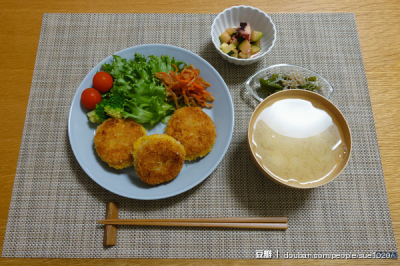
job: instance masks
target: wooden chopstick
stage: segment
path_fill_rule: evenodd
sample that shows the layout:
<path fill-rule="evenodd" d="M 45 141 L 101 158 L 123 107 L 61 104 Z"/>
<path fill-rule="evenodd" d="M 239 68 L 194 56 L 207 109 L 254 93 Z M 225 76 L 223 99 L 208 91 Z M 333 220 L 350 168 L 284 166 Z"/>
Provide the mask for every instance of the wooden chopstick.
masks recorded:
<path fill-rule="evenodd" d="M 107 219 L 98 221 L 99 224 L 114 224 L 114 222 L 128 223 L 133 222 L 191 222 L 214 223 L 288 223 L 288 217 L 234 217 L 232 218 L 176 218 L 168 219 L 170 218 L 162 219 Z"/>
<path fill-rule="evenodd" d="M 97 224 L 116 225 L 130 225 L 153 226 L 167 226 L 190 227 L 204 227 L 227 228 L 243 228 L 266 229 L 288 229 L 288 221 L 287 217 L 247 217 L 245 218 L 195 218 L 173 219 L 111 219 L 99 220 Z"/>
<path fill-rule="evenodd" d="M 99 220 L 97 224 L 104 224 L 104 238 L 103 240 L 104 246 L 112 246 L 116 245 L 117 235 L 117 225 L 160 226 L 191 227 L 203 227 L 226 228 L 238 228 L 263 229 L 284 230 L 288 229 L 288 217 L 242 217 L 234 218 L 236 217 L 228 218 L 192 218 L 170 219 L 118 219 L 118 204 L 115 202 L 108 202 L 106 205 L 106 215 L 104 220 Z"/>

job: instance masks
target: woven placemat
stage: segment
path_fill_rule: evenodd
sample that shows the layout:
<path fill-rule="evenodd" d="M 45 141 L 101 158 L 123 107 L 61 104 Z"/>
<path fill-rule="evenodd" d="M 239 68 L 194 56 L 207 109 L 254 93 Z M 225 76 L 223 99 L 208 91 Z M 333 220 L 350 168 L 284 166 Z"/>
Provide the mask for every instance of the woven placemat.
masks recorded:
<path fill-rule="evenodd" d="M 246 67 L 229 64 L 216 53 L 210 39 L 210 27 L 216 14 L 44 14 L 27 112 L 2 254 L 5 257 L 97 258 L 289 258 L 309 256 L 320 257 L 374 256 L 380 252 L 391 252 L 397 254 L 368 89 L 358 37 L 354 14 L 346 13 L 329 14 L 270 14 L 277 27 L 277 42 L 271 52 L 263 61 Z M 161 43 L 175 45 L 196 53 L 212 64 L 225 80 L 230 90 L 235 110 L 235 128 L 230 148 L 217 169 L 200 185 L 180 195 L 163 200 L 147 201 L 127 199 L 106 191 L 88 177 L 77 162 L 70 146 L 67 131 L 67 123 L 70 104 L 78 86 L 89 70 L 104 58 L 124 48 L 147 43 Z M 336 90 L 331 99 L 340 109 L 348 120 L 353 136 L 352 156 L 346 169 L 336 180 L 323 187 L 309 190 L 295 190 L 278 185 L 263 177 L 253 163 L 246 145 L 246 135 L 249 118 L 257 103 L 245 90 L 244 83 L 249 76 L 266 66 L 278 63 L 297 64 L 316 71 L 329 80 Z M 120 218 L 214 217 L 249 216 L 289 216 L 289 230 L 281 231 L 187 228 L 131 227 L 119 226 L 117 245 L 109 248 L 103 248 L 103 226 L 95 224 L 105 216 L 105 204 L 115 200 L 120 206 Z"/>

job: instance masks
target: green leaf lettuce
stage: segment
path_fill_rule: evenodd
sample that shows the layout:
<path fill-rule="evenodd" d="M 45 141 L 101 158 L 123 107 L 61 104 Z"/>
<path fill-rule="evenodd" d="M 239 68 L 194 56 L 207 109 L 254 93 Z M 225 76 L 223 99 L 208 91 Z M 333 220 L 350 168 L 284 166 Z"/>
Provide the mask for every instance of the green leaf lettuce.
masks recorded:
<path fill-rule="evenodd" d="M 109 73 L 113 77 L 114 81 L 112 89 L 105 95 L 100 103 L 94 111 L 97 115 L 93 121 L 103 120 L 108 117 L 122 116 L 126 118 L 130 118 L 135 121 L 142 124 L 149 123 L 152 125 L 160 121 L 165 121 L 166 118 L 172 114 L 175 109 L 173 105 L 169 104 L 164 86 L 153 74 L 157 72 L 168 72 L 175 69 L 171 64 L 177 66 L 179 72 L 187 63 L 173 59 L 167 55 L 157 56 L 148 56 L 148 58 L 141 54 L 135 53 L 135 57 L 129 60 L 124 59 L 117 55 L 113 55 L 113 59 L 112 63 L 106 63 L 102 65 L 102 70 Z M 92 111 L 91 117 L 93 117 Z"/>

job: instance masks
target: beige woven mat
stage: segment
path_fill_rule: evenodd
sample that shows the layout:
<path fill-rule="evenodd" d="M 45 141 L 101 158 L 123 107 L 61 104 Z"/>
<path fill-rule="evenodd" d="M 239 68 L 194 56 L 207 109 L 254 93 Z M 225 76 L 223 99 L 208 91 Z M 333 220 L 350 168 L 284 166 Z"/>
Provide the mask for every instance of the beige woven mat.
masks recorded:
<path fill-rule="evenodd" d="M 222 60 L 211 44 L 209 33 L 215 14 L 44 14 L 20 153 L 2 255 L 6 257 L 95 258 L 237 258 L 315 256 L 356 255 L 380 254 L 374 252 L 397 252 L 392 226 L 374 123 L 354 14 L 270 14 L 277 27 L 277 42 L 271 53 L 263 61 L 247 67 L 235 66 Z M 67 132 L 67 121 L 70 104 L 78 86 L 89 70 L 106 57 L 124 48 L 146 43 L 161 43 L 179 46 L 198 54 L 212 64 L 225 80 L 230 90 L 235 110 L 235 128 L 230 148 L 220 165 L 203 183 L 183 194 L 163 200 L 149 201 L 132 200 L 115 195 L 100 187 L 87 176 L 76 161 L 69 144 Z M 323 187 L 310 190 L 295 190 L 276 185 L 262 176 L 252 162 L 246 146 L 246 134 L 248 121 L 256 102 L 245 92 L 243 84 L 248 77 L 263 67 L 278 63 L 298 64 L 321 73 L 336 89 L 331 99 L 343 112 L 349 123 L 353 136 L 353 153 L 348 166 L 338 179 Z M 283 231 L 138 227 L 119 227 L 117 246 L 105 249 L 102 244 L 103 228 L 95 222 L 105 216 L 105 203 L 116 200 L 120 205 L 120 218 L 267 216 L 289 216 L 289 230 Z"/>

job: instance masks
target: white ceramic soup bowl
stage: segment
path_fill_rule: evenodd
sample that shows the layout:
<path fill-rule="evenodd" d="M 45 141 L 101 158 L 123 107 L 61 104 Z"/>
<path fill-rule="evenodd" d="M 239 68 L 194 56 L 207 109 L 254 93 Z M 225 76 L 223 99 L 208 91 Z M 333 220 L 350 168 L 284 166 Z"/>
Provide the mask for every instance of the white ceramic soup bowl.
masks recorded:
<path fill-rule="evenodd" d="M 305 90 L 294 89 L 277 92 L 264 99 L 256 108 L 251 117 L 248 128 L 248 146 L 254 163 L 266 177 L 278 183 L 288 187 L 304 189 L 318 187 L 326 184 L 338 177 L 345 167 L 350 157 L 352 143 L 350 129 L 342 113 L 334 104 L 324 97 L 316 93 Z"/>

